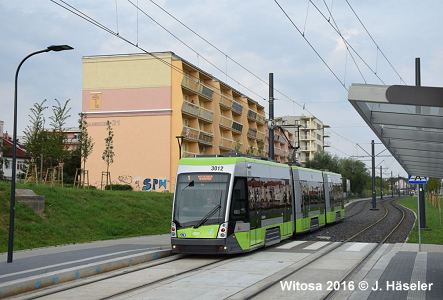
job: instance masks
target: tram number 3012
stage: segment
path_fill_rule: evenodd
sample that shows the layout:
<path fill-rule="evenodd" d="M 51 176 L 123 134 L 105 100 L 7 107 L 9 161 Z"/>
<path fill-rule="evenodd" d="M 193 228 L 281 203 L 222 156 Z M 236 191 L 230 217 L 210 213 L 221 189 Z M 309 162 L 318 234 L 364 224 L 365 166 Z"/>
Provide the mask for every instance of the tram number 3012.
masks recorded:
<path fill-rule="evenodd" d="M 223 166 L 211 166 L 211 171 L 221 171 L 219 172 L 223 171 Z"/>

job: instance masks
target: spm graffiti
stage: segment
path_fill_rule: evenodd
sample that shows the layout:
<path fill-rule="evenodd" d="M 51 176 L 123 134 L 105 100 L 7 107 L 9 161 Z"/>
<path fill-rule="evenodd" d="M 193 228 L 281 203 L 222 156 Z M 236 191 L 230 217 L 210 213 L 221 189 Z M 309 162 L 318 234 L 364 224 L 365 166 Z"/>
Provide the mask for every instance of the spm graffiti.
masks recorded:
<path fill-rule="evenodd" d="M 143 186 L 142 190 L 147 191 L 154 191 L 163 187 L 166 191 L 167 187 L 167 179 L 150 178 L 146 178 L 143 182 Z"/>

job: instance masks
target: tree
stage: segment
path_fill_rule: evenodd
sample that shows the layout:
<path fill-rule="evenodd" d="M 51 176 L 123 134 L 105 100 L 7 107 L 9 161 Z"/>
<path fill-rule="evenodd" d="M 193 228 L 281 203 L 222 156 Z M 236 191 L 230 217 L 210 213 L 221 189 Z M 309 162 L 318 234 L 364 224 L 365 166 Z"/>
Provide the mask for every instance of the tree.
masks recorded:
<path fill-rule="evenodd" d="M 434 178 L 429 178 L 429 180 L 427 184 L 427 190 L 431 192 L 438 193 L 439 193 L 440 189 L 441 182 L 440 179 Z"/>
<path fill-rule="evenodd" d="M 107 166 L 106 171 L 106 185 L 108 185 L 109 171 L 109 167 L 113 162 L 113 160 L 115 153 L 114 154 L 113 139 L 114 135 L 111 123 L 109 120 L 106 122 L 107 126 L 107 136 L 105 139 L 105 148 L 102 155 L 102 158 L 105 162 Z"/>
<path fill-rule="evenodd" d="M 25 136 L 25 146 L 27 151 L 31 158 L 31 160 L 35 163 L 40 160 L 45 151 L 45 140 L 44 127 L 45 123 L 44 112 L 48 108 L 45 104 L 47 100 L 46 99 L 39 103 L 35 103 L 31 108 L 29 116 L 30 124 L 26 128 L 24 132 Z"/>
<path fill-rule="evenodd" d="M 80 155 L 83 163 L 83 171 L 86 169 L 85 166 L 86 161 L 89 156 L 92 152 L 94 145 L 94 141 L 93 143 L 92 137 L 89 136 L 87 129 L 87 122 L 84 114 L 80 113 L 79 126 L 80 129 L 79 142 Z"/>
<path fill-rule="evenodd" d="M 338 158 L 337 156 L 333 156 L 327 152 L 322 151 L 316 153 L 313 159 L 306 163 L 306 167 L 321 170 L 327 170 L 332 172 L 339 173 L 345 178 L 350 180 L 351 184 L 351 193 L 362 194 L 363 191 L 369 187 L 370 181 L 371 179 L 364 163 L 360 161 L 352 159 L 346 158 Z"/>
<path fill-rule="evenodd" d="M 47 155 L 58 163 L 62 163 L 67 156 L 68 156 L 68 152 L 65 148 L 65 141 L 66 137 L 64 131 L 67 119 L 71 116 L 69 113 L 71 109 L 68 105 L 70 101 L 68 98 L 63 105 L 55 98 L 56 104 L 52 106 L 52 116 L 48 117 L 51 121 L 50 124 L 52 131 L 47 137 Z"/>
<path fill-rule="evenodd" d="M 316 152 L 313 159 L 306 162 L 306 167 L 321 170 L 327 170 L 333 172 L 340 173 L 339 160 L 338 156 L 333 156 L 327 152 L 323 151 L 319 151 L 321 152 Z"/>
<path fill-rule="evenodd" d="M 371 178 L 368 172 L 364 163 L 360 161 L 352 159 L 346 158 L 348 159 L 340 159 L 339 168 L 340 166 L 340 174 L 345 178 L 350 180 L 351 184 L 351 193 L 362 194 L 364 190 L 369 188 L 371 180 Z"/>

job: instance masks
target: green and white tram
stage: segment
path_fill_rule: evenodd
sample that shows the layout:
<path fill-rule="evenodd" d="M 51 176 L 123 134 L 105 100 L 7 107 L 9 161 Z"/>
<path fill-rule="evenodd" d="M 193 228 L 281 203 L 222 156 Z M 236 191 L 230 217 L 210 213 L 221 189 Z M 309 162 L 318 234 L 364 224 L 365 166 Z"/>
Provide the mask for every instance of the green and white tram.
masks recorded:
<path fill-rule="evenodd" d="M 181 159 L 178 169 L 173 207 L 171 231 L 171 242 L 174 253 L 236 253 L 245 252 L 277 243 L 298 233 L 309 231 L 344 218 L 344 204 L 340 174 L 319 171 L 262 160 L 245 157 L 198 157 Z"/>

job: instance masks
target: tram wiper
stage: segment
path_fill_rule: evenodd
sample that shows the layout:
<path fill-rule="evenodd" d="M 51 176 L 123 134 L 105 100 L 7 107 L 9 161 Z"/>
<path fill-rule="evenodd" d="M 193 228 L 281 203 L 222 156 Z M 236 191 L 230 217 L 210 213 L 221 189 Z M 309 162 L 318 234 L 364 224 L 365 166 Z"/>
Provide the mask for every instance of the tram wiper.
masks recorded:
<path fill-rule="evenodd" d="M 220 209 L 221 209 L 221 205 L 220 204 L 215 207 L 202 218 L 193 228 L 197 228 L 206 223 L 209 218 L 213 215 Z"/>
<path fill-rule="evenodd" d="M 194 187 L 194 180 L 190 181 L 184 188 L 183 187 L 181 191 L 185 191 L 184 190 L 189 187 Z"/>

